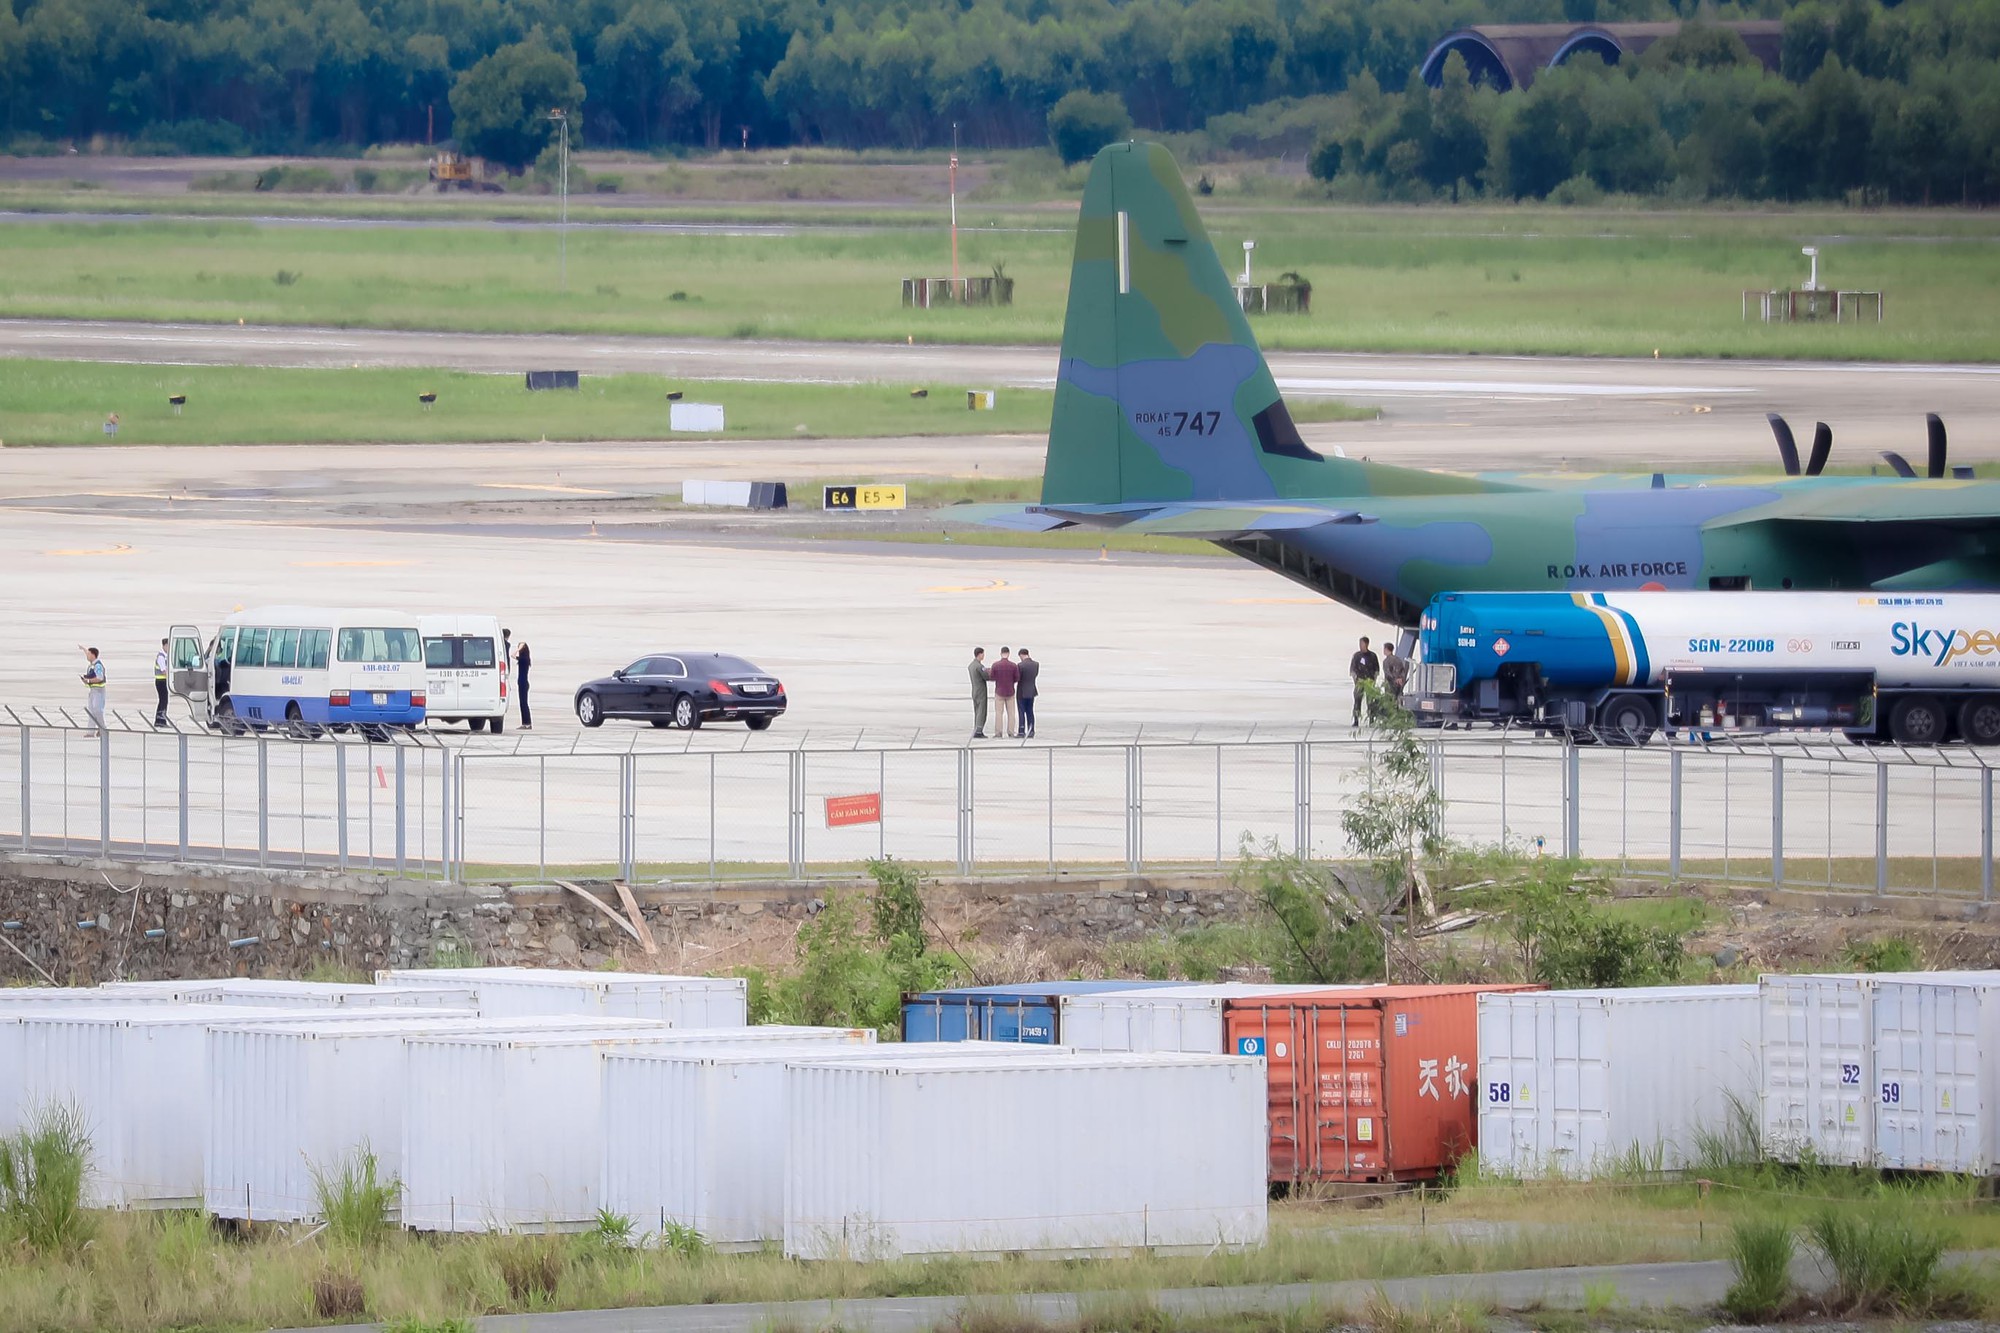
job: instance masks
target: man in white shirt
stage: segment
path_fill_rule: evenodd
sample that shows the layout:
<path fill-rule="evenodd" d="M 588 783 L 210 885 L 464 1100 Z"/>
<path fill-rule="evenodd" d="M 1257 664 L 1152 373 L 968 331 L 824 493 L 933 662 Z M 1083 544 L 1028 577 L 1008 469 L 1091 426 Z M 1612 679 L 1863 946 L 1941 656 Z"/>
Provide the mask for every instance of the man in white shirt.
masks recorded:
<path fill-rule="evenodd" d="M 154 680 L 156 689 L 157 705 L 154 726 L 158 728 L 166 726 L 168 720 L 169 682 L 169 668 L 168 639 L 162 639 L 159 650 L 156 654 Z"/>

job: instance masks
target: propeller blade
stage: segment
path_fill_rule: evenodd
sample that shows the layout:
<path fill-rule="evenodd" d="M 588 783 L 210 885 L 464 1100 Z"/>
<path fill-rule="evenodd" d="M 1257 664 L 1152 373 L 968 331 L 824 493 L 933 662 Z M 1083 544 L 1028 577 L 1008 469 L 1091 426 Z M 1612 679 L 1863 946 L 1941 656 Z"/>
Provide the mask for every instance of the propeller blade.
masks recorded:
<path fill-rule="evenodd" d="M 1884 451 L 1881 456 L 1899 478 L 1914 479 L 1918 474 L 1906 459 L 1898 453 L 1891 451 Z"/>
<path fill-rule="evenodd" d="M 1806 476 L 1820 476 L 1829 459 L 1833 438 L 1831 429 L 1824 421 L 1815 424 L 1815 432 L 1810 456 L 1806 465 Z"/>
<path fill-rule="evenodd" d="M 1945 477 L 1947 458 L 1947 440 L 1946 429 L 1940 417 L 1935 413 L 1926 413 L 1929 450 L 1927 476 L 1932 479 Z"/>
<path fill-rule="evenodd" d="M 1800 474 L 1799 454 L 1793 432 L 1783 417 L 1776 413 L 1767 413 L 1767 420 L 1773 432 L 1786 476 L 1796 476 Z"/>

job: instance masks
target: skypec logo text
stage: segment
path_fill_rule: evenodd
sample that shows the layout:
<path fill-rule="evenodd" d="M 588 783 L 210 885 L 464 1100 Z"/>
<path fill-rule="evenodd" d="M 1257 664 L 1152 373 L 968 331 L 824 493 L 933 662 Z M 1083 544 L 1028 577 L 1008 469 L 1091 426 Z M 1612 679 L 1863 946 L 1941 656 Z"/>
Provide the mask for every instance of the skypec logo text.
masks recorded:
<path fill-rule="evenodd" d="M 1899 657 L 1915 656 L 1929 660 L 1942 667 L 1964 656 L 1991 657 L 2000 653 L 2000 634 L 1992 630 L 1969 630 L 1953 628 L 1929 628 L 1916 621 L 1898 621 L 1892 627 L 1892 653 Z"/>

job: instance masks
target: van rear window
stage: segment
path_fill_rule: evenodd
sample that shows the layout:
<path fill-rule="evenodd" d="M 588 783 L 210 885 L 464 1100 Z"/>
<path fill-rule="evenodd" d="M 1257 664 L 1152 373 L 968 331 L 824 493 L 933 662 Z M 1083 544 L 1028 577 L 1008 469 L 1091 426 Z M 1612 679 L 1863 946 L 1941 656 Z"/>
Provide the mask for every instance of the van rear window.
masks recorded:
<path fill-rule="evenodd" d="M 490 668 L 496 665 L 494 642 L 489 636 L 474 637 L 446 637 L 425 639 L 425 661 L 428 668 Z"/>

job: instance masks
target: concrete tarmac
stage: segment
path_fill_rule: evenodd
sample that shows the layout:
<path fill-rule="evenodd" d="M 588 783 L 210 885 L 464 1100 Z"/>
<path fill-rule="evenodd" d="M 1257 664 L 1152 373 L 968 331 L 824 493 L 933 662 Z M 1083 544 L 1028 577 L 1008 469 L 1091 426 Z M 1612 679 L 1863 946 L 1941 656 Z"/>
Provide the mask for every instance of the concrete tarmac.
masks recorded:
<path fill-rule="evenodd" d="M 1639 471 L 1775 466 L 1776 455 L 1762 414 L 1785 413 L 1805 440 L 1815 419 L 1834 426 L 1836 467 L 1872 463 L 1881 449 L 1921 454 L 1924 411 L 1938 411 L 1954 430 L 1959 463 L 2000 457 L 2000 366 L 1383 355 L 1274 351 L 1268 359 L 1282 391 L 1290 398 L 1332 397 L 1384 409 L 1381 422 L 1313 428 L 1310 439 L 1383 461 L 1477 469 L 1607 466 Z M 160 364 L 435 367 L 510 374 L 537 367 L 573 368 L 588 373 L 638 372 L 680 378 L 773 382 L 885 382 L 972 387 L 1046 387 L 1054 384 L 1055 347 L 798 343 L 595 335 L 497 334 L 0 319 L 0 355 Z"/>

